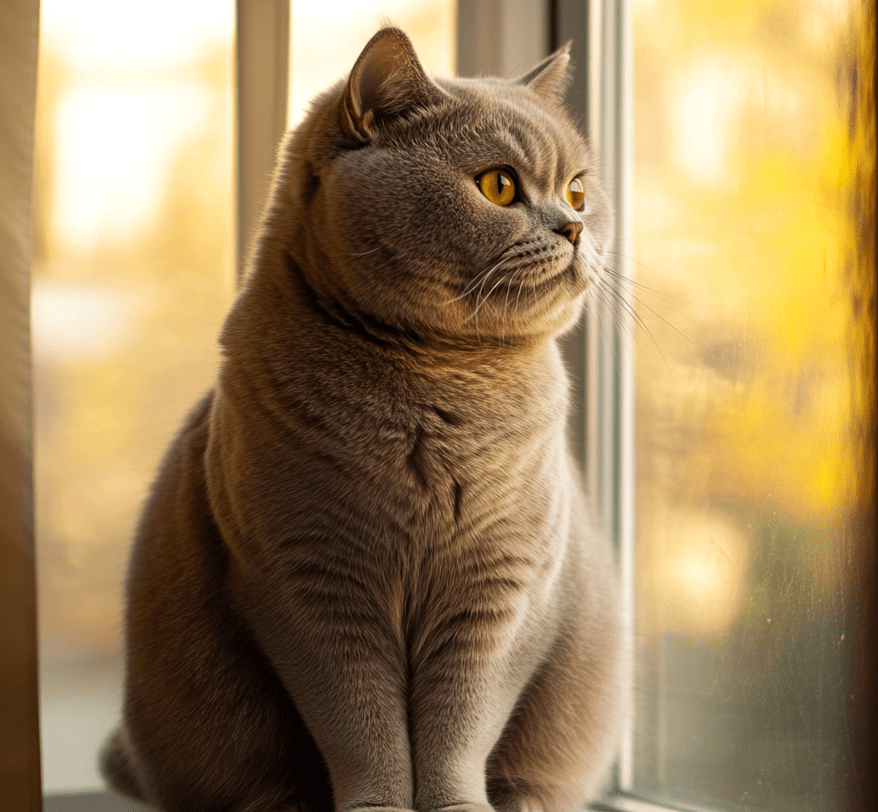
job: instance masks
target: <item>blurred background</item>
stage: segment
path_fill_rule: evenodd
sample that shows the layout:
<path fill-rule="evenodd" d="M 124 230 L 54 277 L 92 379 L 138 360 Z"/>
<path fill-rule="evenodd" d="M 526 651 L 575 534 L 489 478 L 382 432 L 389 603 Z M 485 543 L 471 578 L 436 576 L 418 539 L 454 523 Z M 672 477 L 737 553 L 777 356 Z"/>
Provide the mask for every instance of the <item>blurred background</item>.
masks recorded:
<path fill-rule="evenodd" d="M 820 810 L 847 809 L 858 739 L 853 723 L 867 700 L 852 683 L 854 653 L 871 644 L 857 639 L 857 580 L 874 543 L 870 512 L 874 490 L 874 247 L 874 137 L 874 47 L 866 3 L 849 0 L 746 0 L 704 3 L 693 0 L 636 0 L 632 3 L 634 76 L 633 241 L 619 250 L 632 258 L 632 296 L 650 334 L 635 326 L 635 525 L 637 697 L 633 743 L 633 784 L 639 794 L 723 809 Z"/>
<path fill-rule="evenodd" d="M 137 7 L 104 0 L 43 0 L 38 92 L 35 193 L 36 243 L 32 301 L 35 404 L 35 451 L 43 777 L 45 793 L 101 786 L 95 763 L 97 748 L 118 717 L 121 693 L 121 595 L 128 546 L 139 509 L 164 449 L 190 405 L 210 385 L 217 363 L 216 334 L 234 291 L 233 164 L 234 2 L 158 2 Z"/>
<path fill-rule="evenodd" d="M 861 525 L 873 492 L 874 265 L 861 249 L 875 229 L 865 197 L 874 162 L 874 107 L 864 100 L 875 56 L 860 0 L 634 0 L 632 4 L 634 117 L 632 238 L 618 248 L 630 266 L 629 294 L 640 320 L 629 327 L 635 353 L 635 513 L 637 700 L 630 746 L 633 787 L 640 795 L 727 810 L 759 809 L 792 812 L 841 809 L 851 767 L 850 722 L 861 707 L 851 679 L 857 573 L 867 540 Z M 32 306 L 36 401 L 36 468 L 43 776 L 46 794 L 97 789 L 96 750 L 119 715 L 121 691 L 121 600 L 127 551 L 139 510 L 164 449 L 190 406 L 212 382 L 218 360 L 216 336 L 235 291 L 234 156 L 234 1 L 160 0 L 135 6 L 104 0 L 43 0 L 37 132 L 36 243 Z M 387 18 L 407 29 L 428 71 L 452 75 L 456 65 L 454 1 L 292 2 L 289 124 L 295 127 L 313 96 L 346 73 L 372 32 Z"/>

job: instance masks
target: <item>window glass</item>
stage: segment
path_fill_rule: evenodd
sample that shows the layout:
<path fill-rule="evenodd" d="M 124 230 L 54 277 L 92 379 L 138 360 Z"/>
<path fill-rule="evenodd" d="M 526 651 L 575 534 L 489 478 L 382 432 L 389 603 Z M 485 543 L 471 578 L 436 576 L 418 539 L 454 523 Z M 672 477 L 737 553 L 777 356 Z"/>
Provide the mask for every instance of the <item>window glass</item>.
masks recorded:
<path fill-rule="evenodd" d="M 234 288 L 233 147 L 234 3 L 211 0 L 159 0 L 138 4 L 98 0 L 42 0 L 35 186 L 36 248 L 32 304 L 34 358 L 36 515 L 39 580 L 41 727 L 44 790 L 47 794 L 100 787 L 95 752 L 118 718 L 121 699 L 121 617 L 124 570 L 136 517 L 160 458 L 187 409 L 211 383 L 218 357 L 215 339 Z"/>
<path fill-rule="evenodd" d="M 852 692 L 849 668 L 855 651 L 857 564 L 871 541 L 857 533 L 872 487 L 873 355 L 865 354 L 874 338 L 874 269 L 872 251 L 862 251 L 874 229 L 866 182 L 874 168 L 873 52 L 863 4 L 854 0 L 747 0 L 707 3 L 684 0 L 633 0 L 634 105 L 633 226 L 631 296 L 647 331 L 635 324 L 636 381 L 636 619 L 637 689 L 633 741 L 633 788 L 638 795 L 731 810 L 754 809 L 800 812 L 843 808 L 852 750 L 847 737 L 862 698 Z"/>

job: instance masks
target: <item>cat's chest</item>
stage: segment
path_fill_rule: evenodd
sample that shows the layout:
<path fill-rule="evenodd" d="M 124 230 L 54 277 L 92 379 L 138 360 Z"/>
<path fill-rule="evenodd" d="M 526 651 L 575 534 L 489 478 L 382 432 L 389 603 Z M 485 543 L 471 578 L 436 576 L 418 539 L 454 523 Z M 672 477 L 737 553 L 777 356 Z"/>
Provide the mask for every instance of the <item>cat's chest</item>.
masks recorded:
<path fill-rule="evenodd" d="M 394 469 L 386 479 L 396 485 L 382 496 L 390 515 L 380 528 L 389 532 L 374 541 L 379 548 L 387 544 L 387 560 L 399 560 L 402 586 L 407 594 L 426 596 L 440 607 L 448 599 L 457 608 L 468 599 L 448 586 L 454 583 L 477 602 L 491 596 L 516 616 L 528 606 L 536 617 L 550 598 L 570 539 L 573 494 L 560 427 L 554 432 L 520 423 L 515 427 L 488 420 L 485 425 L 423 421 L 409 439 L 408 447 L 398 450 Z"/>
<path fill-rule="evenodd" d="M 398 499 L 409 507 L 407 514 L 412 524 L 425 523 L 444 536 L 478 543 L 492 533 L 505 537 L 552 534 L 558 530 L 563 512 L 559 507 L 567 498 L 570 485 L 566 475 L 562 430 L 520 419 L 516 424 L 505 421 L 453 419 L 438 409 L 417 424 L 400 445 L 392 463 L 395 471 L 391 479 L 399 484 Z"/>

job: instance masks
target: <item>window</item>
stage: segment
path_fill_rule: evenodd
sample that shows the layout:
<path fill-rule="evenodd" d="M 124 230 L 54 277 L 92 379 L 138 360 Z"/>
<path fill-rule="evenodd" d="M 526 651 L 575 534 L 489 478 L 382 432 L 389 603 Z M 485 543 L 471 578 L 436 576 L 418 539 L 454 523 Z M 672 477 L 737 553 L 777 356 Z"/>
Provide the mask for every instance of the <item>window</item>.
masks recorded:
<path fill-rule="evenodd" d="M 153 474 L 184 413 L 211 383 L 219 356 L 215 338 L 234 291 L 233 137 L 234 7 L 231 2 L 150 3 L 137 6 L 104 2 L 70 3 L 42 0 L 36 134 L 36 248 L 32 273 L 33 372 L 35 413 L 35 490 L 40 642 L 40 698 L 43 789 L 47 795 L 99 788 L 96 753 L 108 731 L 117 723 L 121 696 L 121 590 L 132 530 Z"/>
<path fill-rule="evenodd" d="M 286 62 L 285 8 L 273 20 L 253 13 L 253 5 L 194 0 L 133 6 L 97 0 L 74 4 L 43 0 L 34 197 L 35 243 L 31 285 L 43 784 L 49 810 L 118 809 L 116 800 L 91 794 L 100 788 L 94 752 L 119 713 L 121 587 L 131 530 L 155 466 L 184 413 L 213 378 L 218 327 L 235 291 L 235 152 L 240 155 L 239 257 L 264 193 L 282 108 L 293 125 L 314 93 L 350 68 L 350 60 L 384 13 L 410 32 L 429 70 L 516 74 L 571 37 L 577 70 L 569 104 L 599 145 L 618 214 L 614 291 L 592 305 L 581 327 L 565 340 L 577 409 L 570 432 L 606 526 L 619 544 L 635 667 L 632 714 L 603 811 L 808 812 L 871 808 L 876 780 L 863 770 L 874 747 L 876 593 L 874 583 L 875 273 L 874 0 L 748 0 L 702 3 L 685 0 L 463 0 L 290 3 L 290 72 L 273 73 L 270 90 L 246 71 L 265 68 L 246 49 L 270 31 L 278 64 Z M 28 570 L 28 411 L 18 366 L 5 365 L 7 346 L 23 357 L 17 270 L 2 261 L 0 308 L 0 404 L 4 414 L 0 505 L 16 522 L 3 521 L 3 622 L 26 633 L 34 611 Z M 0 747 L 0 774 L 9 778 L 13 808 L 35 809 L 36 739 L 28 697 L 36 676 L 25 669 L 1 685 L 12 702 L 3 734 L 23 741 Z M 271 100 L 245 110 L 253 86 Z M 233 127 L 237 81 L 242 124 L 236 141 Z"/>
<path fill-rule="evenodd" d="M 861 1 L 692 3 L 681 0 L 633 0 L 616 10 L 604 3 L 605 56 L 622 62 L 613 103 L 604 106 L 603 131 L 611 160 L 605 166 L 621 200 L 619 263 L 627 278 L 600 308 L 598 331 L 614 371 L 615 443 L 607 516 L 622 545 L 622 560 L 630 565 L 635 672 L 634 713 L 619 765 L 619 809 L 838 810 L 873 802 L 859 785 L 864 717 L 872 701 L 861 689 L 860 659 L 873 643 L 863 636 L 863 570 L 874 545 L 874 161 L 874 7 Z M 602 325 L 620 323 L 621 340 Z"/>

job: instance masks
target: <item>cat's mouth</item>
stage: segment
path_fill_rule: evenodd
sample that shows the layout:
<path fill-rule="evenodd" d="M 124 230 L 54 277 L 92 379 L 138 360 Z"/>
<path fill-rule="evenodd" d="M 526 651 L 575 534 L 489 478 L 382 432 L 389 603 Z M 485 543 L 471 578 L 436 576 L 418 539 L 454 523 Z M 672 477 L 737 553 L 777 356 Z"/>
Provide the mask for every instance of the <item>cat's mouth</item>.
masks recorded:
<path fill-rule="evenodd" d="M 552 257 L 554 261 L 530 262 L 504 268 L 504 274 L 496 273 L 488 278 L 483 274 L 458 285 L 459 292 L 453 298 L 469 302 L 469 313 L 466 322 L 487 316 L 489 310 L 501 309 L 503 322 L 514 315 L 524 316 L 528 313 L 543 315 L 574 300 L 589 287 L 587 270 L 581 257 L 574 255 L 566 257 Z"/>
<path fill-rule="evenodd" d="M 593 276 L 585 253 L 566 244 L 562 246 L 541 241 L 514 245 L 505 250 L 479 272 L 449 286 L 453 293 L 449 302 L 460 301 L 469 308 L 468 321 L 486 316 L 488 312 L 500 307 L 503 321 L 514 314 L 524 316 L 529 312 L 542 317 L 547 312 L 566 305 L 576 299 L 592 285 Z"/>
<path fill-rule="evenodd" d="M 515 246 L 502 253 L 484 269 L 467 279 L 453 284 L 459 293 L 478 292 L 482 295 L 505 291 L 506 286 L 524 286 L 525 290 L 537 291 L 564 281 L 576 282 L 579 277 L 585 277 L 584 259 L 575 252 L 560 250 L 553 246 L 543 246 L 523 248 Z"/>
<path fill-rule="evenodd" d="M 552 293 L 568 292 L 572 297 L 579 294 L 587 285 L 587 271 L 583 259 L 575 253 L 571 255 L 566 252 L 541 255 L 535 263 L 532 259 L 510 267 L 498 291 L 506 284 L 516 290 L 521 289 L 523 297 L 526 294 L 535 299 L 541 299 Z"/>

